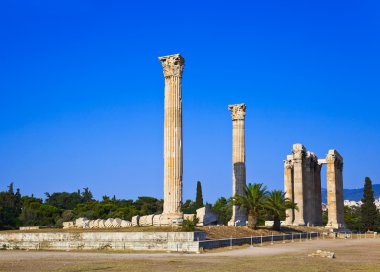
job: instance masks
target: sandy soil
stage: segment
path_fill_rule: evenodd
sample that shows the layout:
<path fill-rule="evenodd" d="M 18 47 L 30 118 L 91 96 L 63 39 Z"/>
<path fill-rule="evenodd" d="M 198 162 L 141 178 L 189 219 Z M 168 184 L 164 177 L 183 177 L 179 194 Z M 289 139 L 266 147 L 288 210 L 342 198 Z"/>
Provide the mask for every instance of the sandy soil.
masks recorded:
<path fill-rule="evenodd" d="M 213 252 L 201 254 L 134 253 L 58 252 L 14 251 L 0 251 L 0 271 L 14 272 L 23 271 L 145 271 L 153 270 L 158 271 L 242 271 L 337 271 L 380 271 L 380 239 L 338 240 L 316 240 L 263 246 L 247 247 L 231 250 Z M 318 257 L 308 257 L 308 254 L 314 252 L 319 249 L 336 252 L 336 259 L 326 259 Z"/>

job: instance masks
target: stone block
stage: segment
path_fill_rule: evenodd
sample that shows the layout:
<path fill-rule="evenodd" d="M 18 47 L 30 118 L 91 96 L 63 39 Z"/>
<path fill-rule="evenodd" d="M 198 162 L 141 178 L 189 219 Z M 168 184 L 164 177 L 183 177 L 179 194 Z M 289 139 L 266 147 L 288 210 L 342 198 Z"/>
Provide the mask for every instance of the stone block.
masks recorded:
<path fill-rule="evenodd" d="M 98 223 L 98 228 L 106 228 L 105 224 L 106 220 L 100 219 Z"/>
<path fill-rule="evenodd" d="M 132 218 L 132 226 L 139 226 L 139 221 L 140 217 L 141 216 L 137 215 L 133 217 Z"/>
<path fill-rule="evenodd" d="M 112 228 L 113 225 L 112 224 L 114 219 L 110 218 L 106 220 L 105 225 L 106 228 Z"/>
<path fill-rule="evenodd" d="M 120 228 L 121 226 L 122 220 L 118 218 L 115 218 L 112 222 L 112 227 L 115 228 Z"/>
<path fill-rule="evenodd" d="M 205 205 L 207 206 L 201 208 L 196 211 L 197 213 L 197 215 L 196 215 L 199 221 L 197 225 L 200 226 L 216 225 L 218 220 L 217 215 L 213 212 L 212 211 L 210 206 L 209 205 Z"/>
<path fill-rule="evenodd" d="M 132 223 L 130 221 L 122 220 L 121 225 L 121 227 L 125 228 L 126 227 L 131 227 L 132 225 Z"/>
<path fill-rule="evenodd" d="M 69 222 L 63 222 L 63 229 L 71 229 L 75 227 L 75 222 L 71 221 Z"/>
<path fill-rule="evenodd" d="M 89 220 L 86 218 L 79 218 L 75 220 L 75 227 L 78 228 L 83 228 L 88 227 Z"/>

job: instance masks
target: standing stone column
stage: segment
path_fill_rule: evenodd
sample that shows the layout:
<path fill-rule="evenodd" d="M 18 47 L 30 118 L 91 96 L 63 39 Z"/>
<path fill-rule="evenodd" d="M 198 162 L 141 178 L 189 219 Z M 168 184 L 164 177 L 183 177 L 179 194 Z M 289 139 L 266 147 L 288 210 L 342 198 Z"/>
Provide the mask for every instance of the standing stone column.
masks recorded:
<path fill-rule="evenodd" d="M 298 210 L 299 211 L 295 210 L 294 225 L 298 225 L 302 226 L 305 225 L 305 220 L 304 215 L 305 217 L 304 197 L 304 184 L 305 170 L 304 163 L 306 148 L 301 144 L 293 144 L 293 158 L 294 180 L 294 202 L 298 205 Z"/>
<path fill-rule="evenodd" d="M 322 164 L 320 164 L 317 159 L 315 164 L 314 175 L 314 199 L 315 205 L 314 209 L 315 219 L 315 225 L 317 226 L 321 226 L 322 224 L 322 203 L 321 184 L 321 172 Z"/>
<path fill-rule="evenodd" d="M 165 109 L 164 132 L 164 200 L 163 215 L 170 224 L 171 220 L 174 219 L 182 218 L 183 214 L 181 209 L 182 201 L 182 190 L 183 160 L 182 125 L 182 75 L 184 67 L 184 58 L 178 54 L 161 57 L 159 59 L 162 65 L 165 79 Z"/>
<path fill-rule="evenodd" d="M 328 203 L 328 220 L 327 227 L 329 227 L 337 229 L 341 228 L 345 228 L 344 217 L 344 208 L 343 185 L 343 159 L 339 153 L 335 150 L 330 150 L 326 158 L 327 164 L 327 171 Z"/>
<path fill-rule="evenodd" d="M 237 104 L 235 105 L 229 105 L 229 109 L 231 112 L 233 127 L 233 147 L 232 151 L 233 171 L 233 196 L 237 194 L 243 195 L 246 184 L 245 144 L 245 126 L 246 104 Z M 247 217 L 246 210 L 235 205 L 234 204 L 232 217 L 228 225 L 234 226 L 235 225 L 246 225 Z"/>
<path fill-rule="evenodd" d="M 294 202 L 294 190 L 293 171 L 293 164 L 292 159 L 293 161 L 293 156 L 287 156 L 287 158 L 284 162 L 284 185 L 285 197 Z M 286 225 L 292 225 L 294 221 L 294 209 L 287 209 L 286 212 Z"/>

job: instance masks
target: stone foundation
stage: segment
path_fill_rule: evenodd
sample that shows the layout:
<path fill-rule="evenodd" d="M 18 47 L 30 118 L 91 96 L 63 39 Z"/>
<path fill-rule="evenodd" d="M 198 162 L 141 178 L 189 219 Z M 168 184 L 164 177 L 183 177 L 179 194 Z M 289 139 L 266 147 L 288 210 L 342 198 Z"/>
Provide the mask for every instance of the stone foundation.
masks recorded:
<path fill-rule="evenodd" d="M 0 248 L 9 249 L 38 250 L 100 250 L 104 249 L 111 250 L 141 250 L 162 251 L 185 252 L 198 252 L 199 248 L 199 241 L 206 240 L 206 233 L 202 232 L 80 232 L 57 232 L 53 233 L 0 233 Z"/>

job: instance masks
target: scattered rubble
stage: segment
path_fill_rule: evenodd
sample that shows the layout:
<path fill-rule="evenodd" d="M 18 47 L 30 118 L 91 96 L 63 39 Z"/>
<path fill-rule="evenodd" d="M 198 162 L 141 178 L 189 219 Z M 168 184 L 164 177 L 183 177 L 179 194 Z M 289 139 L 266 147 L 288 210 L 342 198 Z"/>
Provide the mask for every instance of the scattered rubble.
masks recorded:
<path fill-rule="evenodd" d="M 310 257 L 319 257 L 333 259 L 335 258 L 335 254 L 334 252 L 319 250 L 315 251 L 317 252 L 307 255 Z"/>

